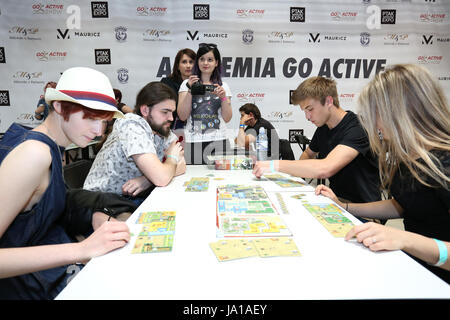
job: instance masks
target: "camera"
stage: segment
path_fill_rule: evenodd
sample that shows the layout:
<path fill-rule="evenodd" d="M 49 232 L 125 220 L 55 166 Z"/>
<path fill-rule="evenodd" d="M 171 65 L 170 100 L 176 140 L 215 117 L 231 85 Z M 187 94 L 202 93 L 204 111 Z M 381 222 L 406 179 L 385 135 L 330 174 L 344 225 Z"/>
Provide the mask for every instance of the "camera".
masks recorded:
<path fill-rule="evenodd" d="M 191 94 L 194 95 L 203 95 L 207 92 L 212 92 L 215 90 L 215 86 L 213 85 L 205 85 L 198 82 L 196 82 L 192 84 L 191 89 Z"/>

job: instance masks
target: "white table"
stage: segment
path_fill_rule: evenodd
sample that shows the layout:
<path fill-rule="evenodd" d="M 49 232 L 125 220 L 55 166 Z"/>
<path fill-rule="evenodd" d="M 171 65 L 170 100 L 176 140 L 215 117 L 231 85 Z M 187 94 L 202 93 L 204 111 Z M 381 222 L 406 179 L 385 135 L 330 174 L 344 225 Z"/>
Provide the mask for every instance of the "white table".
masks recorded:
<path fill-rule="evenodd" d="M 203 166 L 188 166 L 186 174 L 176 177 L 166 188 L 156 188 L 126 223 L 135 235 L 125 247 L 100 257 L 92 259 L 59 295 L 56 299 L 183 299 L 196 300 L 249 299 L 253 300 L 332 299 L 369 299 L 450 298 L 450 286 L 400 251 L 375 253 L 355 242 L 333 237 L 301 205 L 295 206 L 287 199 L 289 214 L 279 213 L 290 229 L 302 256 L 298 257 L 249 258 L 224 262 L 218 262 L 208 243 L 216 241 L 216 186 L 230 183 L 243 184 L 260 184 L 273 200 L 273 192 L 284 190 L 271 181 L 257 181 L 250 171 L 216 171 Z M 173 248 L 171 252 L 141 254 L 130 254 L 131 250 L 141 226 L 135 224 L 138 214 L 143 211 L 159 211 L 176 211 L 176 224 Z M 218 181 L 211 177 L 208 192 L 184 192 L 183 183 L 193 177 L 204 177 L 208 173 L 226 180 Z M 361 223 L 348 213 L 349 218 L 356 224 Z"/>

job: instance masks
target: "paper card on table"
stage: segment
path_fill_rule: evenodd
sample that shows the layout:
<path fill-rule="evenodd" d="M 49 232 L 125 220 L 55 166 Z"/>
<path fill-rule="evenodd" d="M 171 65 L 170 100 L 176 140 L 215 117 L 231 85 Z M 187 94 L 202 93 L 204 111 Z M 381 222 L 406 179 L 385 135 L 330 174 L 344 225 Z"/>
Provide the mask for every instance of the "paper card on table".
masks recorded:
<path fill-rule="evenodd" d="M 185 192 L 204 192 L 208 190 L 209 182 L 209 177 L 195 177 L 190 179 L 190 180 L 185 182 L 184 186 L 186 187 Z"/>
<path fill-rule="evenodd" d="M 151 212 L 141 212 L 136 222 L 136 224 L 148 224 L 154 221 L 175 221 L 176 212 L 174 211 L 153 211 Z"/>
<path fill-rule="evenodd" d="M 256 256 L 258 256 L 258 253 L 253 245 L 251 240 L 241 239 L 229 239 L 225 240 L 221 240 L 209 244 L 217 258 L 220 262 L 233 260 Z"/>
<path fill-rule="evenodd" d="M 171 251 L 173 246 L 173 240 L 174 234 L 168 235 L 154 235 L 150 236 L 144 235 L 143 236 L 139 235 L 135 243 L 131 253 L 135 254 L 138 253 L 147 253 L 160 252 Z"/>
<path fill-rule="evenodd" d="M 274 237 L 276 238 L 254 239 L 253 243 L 257 250 L 260 257 L 290 256 L 301 256 L 300 252 L 292 238 L 280 237 Z"/>

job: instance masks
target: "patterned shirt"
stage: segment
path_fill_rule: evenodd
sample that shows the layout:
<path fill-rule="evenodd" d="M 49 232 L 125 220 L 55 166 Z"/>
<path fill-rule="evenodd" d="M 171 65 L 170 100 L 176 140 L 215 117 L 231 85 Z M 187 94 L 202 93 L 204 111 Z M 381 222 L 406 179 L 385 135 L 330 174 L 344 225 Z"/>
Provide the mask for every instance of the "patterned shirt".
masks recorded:
<path fill-rule="evenodd" d="M 133 160 L 132 156 L 139 154 L 150 153 L 154 154 L 162 161 L 165 151 L 173 141 L 177 139 L 176 135 L 171 131 L 169 137 L 165 138 L 153 133 L 151 127 L 145 119 L 133 113 L 127 113 L 123 119 L 117 119 L 111 132 L 95 159 L 83 187 L 85 189 L 95 191 L 111 192 L 122 195 L 122 185 L 129 180 L 143 175 Z"/>

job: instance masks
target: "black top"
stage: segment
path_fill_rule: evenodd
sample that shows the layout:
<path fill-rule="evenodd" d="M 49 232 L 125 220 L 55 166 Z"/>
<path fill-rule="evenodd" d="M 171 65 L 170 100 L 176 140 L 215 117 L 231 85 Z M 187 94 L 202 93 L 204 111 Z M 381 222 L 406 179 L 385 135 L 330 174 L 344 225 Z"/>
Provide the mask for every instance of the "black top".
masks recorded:
<path fill-rule="evenodd" d="M 428 177 L 422 179 L 435 187 L 428 187 L 420 183 L 412 174 L 404 164 L 400 164 L 398 169 L 395 175 L 390 189 L 393 197 L 400 205 L 403 209 L 404 226 L 406 231 L 417 233 L 427 237 L 434 238 L 444 241 L 450 241 L 450 192 Z M 446 176 L 450 176 L 450 152 L 441 150 L 433 150 L 430 152 L 439 159 L 444 169 Z M 422 261 L 418 261 L 423 265 L 442 278 L 448 283 L 450 283 L 450 272 L 437 267 L 430 266 Z M 421 158 L 420 163 L 424 163 Z"/>
<path fill-rule="evenodd" d="M 163 77 L 165 78 L 161 78 L 160 82 L 164 83 L 170 87 L 175 91 L 177 99 L 176 100 L 177 105 L 178 103 L 178 94 L 181 83 L 176 82 L 173 78 L 169 77 Z M 181 121 L 178 116 L 176 109 L 173 113 L 173 122 L 171 126 L 171 129 L 177 129 L 184 128 L 186 122 L 185 121 Z"/>
<path fill-rule="evenodd" d="M 317 128 L 309 146 L 313 152 L 318 152 L 318 159 L 324 159 L 337 145 L 344 145 L 352 148 L 358 151 L 358 156 L 333 176 L 329 177 L 330 187 L 337 196 L 353 202 L 360 203 L 376 201 L 381 200 L 380 184 L 377 159 L 371 151 L 367 135 L 360 123 L 356 115 L 348 110 L 346 114 L 336 127 L 330 130 L 326 124 Z"/>
<path fill-rule="evenodd" d="M 259 118 L 261 119 L 257 120 L 254 126 L 247 126 L 244 130 L 246 134 L 250 134 L 256 137 L 256 139 L 259 133 L 259 129 L 262 127 L 265 128 L 265 131 L 268 138 L 268 154 L 271 159 L 272 157 L 272 145 L 279 145 L 279 138 L 277 132 L 271 123 L 263 118 Z M 274 160 L 279 158 L 279 154 L 273 155 Z"/>

